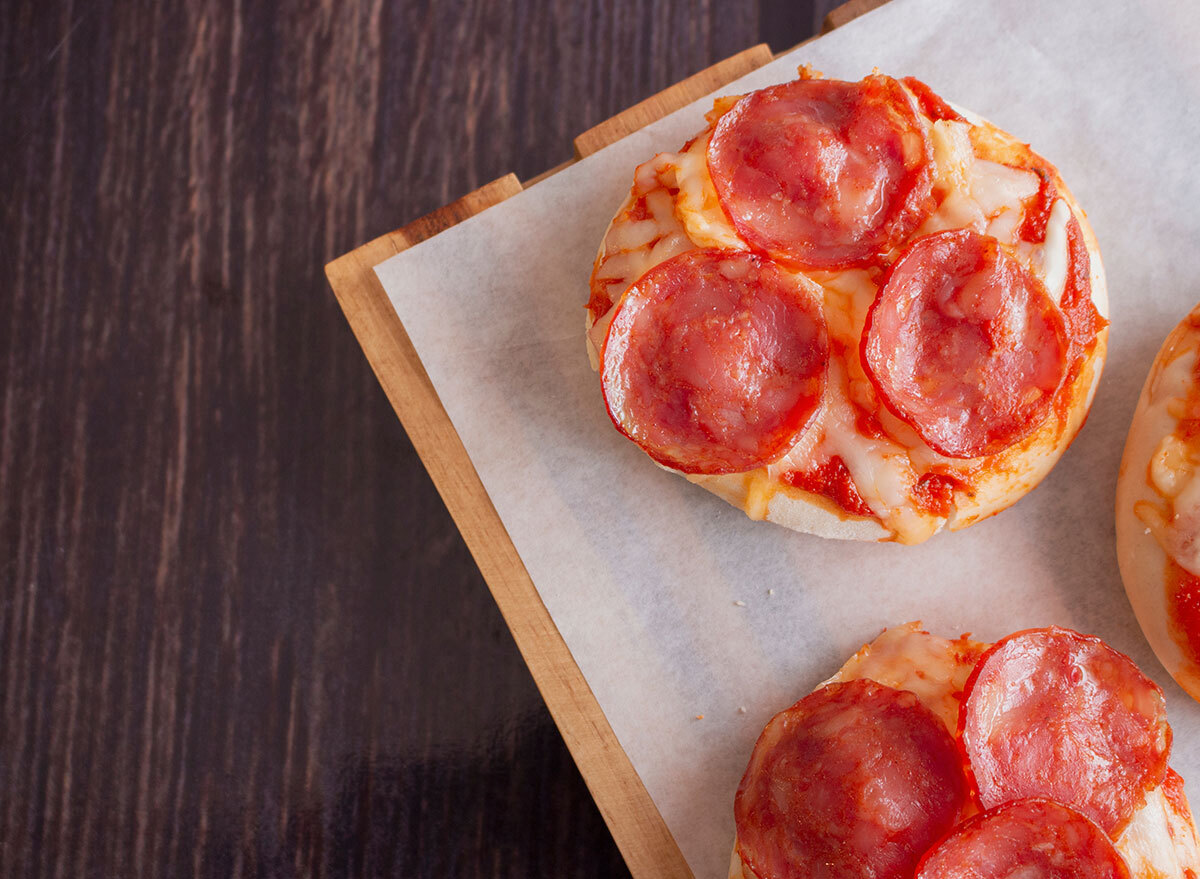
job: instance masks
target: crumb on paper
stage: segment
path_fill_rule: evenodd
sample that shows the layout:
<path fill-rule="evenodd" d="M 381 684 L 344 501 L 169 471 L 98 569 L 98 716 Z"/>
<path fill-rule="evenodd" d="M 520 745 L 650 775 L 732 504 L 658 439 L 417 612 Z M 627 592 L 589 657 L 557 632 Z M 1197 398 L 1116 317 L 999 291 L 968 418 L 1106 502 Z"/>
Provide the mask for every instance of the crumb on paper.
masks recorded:
<path fill-rule="evenodd" d="M 742 600 L 734 600 L 733 605 L 739 607 L 746 607 L 746 602 Z"/>
<path fill-rule="evenodd" d="M 775 593 L 775 589 L 770 587 L 767 591 L 768 596 L 773 596 Z"/>
<path fill-rule="evenodd" d="M 739 714 L 745 714 L 746 710 L 745 706 L 739 706 L 737 710 Z"/>
<path fill-rule="evenodd" d="M 703 720 L 704 718 L 704 714 L 698 714 L 694 716 L 696 720 Z"/>

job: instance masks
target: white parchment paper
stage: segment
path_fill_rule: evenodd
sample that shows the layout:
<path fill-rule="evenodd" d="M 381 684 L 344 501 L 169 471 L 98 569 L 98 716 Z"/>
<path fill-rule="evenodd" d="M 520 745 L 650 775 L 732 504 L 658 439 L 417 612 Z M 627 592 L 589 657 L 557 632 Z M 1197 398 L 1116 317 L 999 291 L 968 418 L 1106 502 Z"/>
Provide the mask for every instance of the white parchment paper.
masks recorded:
<path fill-rule="evenodd" d="M 896 0 L 720 91 L 730 95 L 791 78 L 804 61 L 834 78 L 858 79 L 876 67 L 895 76 L 912 75 L 1027 141 L 1056 164 L 1092 220 L 1108 272 L 1112 322 L 1108 365 L 1089 422 L 1049 479 L 1012 509 L 963 533 L 940 535 L 919 547 L 825 541 L 754 521 L 695 486 L 660 470 L 611 427 L 585 353 L 583 307 L 592 260 L 607 223 L 629 188 L 634 166 L 660 150 L 675 150 L 702 126 L 709 99 L 680 111 L 378 267 L 377 271 L 552 616 L 698 879 L 724 877 L 733 835 L 732 798 L 758 732 L 770 716 L 804 694 L 886 626 L 918 618 L 940 635 L 970 632 L 989 640 L 1020 628 L 1055 623 L 1097 634 L 1130 656 L 1164 687 L 1175 732 L 1174 764 L 1200 797 L 1200 710 L 1161 669 L 1141 634 L 1122 589 L 1115 555 L 1112 504 L 1120 454 L 1140 386 L 1162 338 L 1200 296 L 1200 6 L 1189 2 L 1070 0 Z"/>

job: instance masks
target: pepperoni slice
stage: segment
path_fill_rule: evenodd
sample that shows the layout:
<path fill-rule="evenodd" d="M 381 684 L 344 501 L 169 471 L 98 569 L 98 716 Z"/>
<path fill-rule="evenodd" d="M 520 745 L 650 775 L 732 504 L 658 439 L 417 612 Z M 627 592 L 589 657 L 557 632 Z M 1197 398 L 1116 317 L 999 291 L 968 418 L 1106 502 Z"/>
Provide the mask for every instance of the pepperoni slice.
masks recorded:
<path fill-rule="evenodd" d="M 926 856 L 917 872 L 916 879 L 1130 879 L 1128 867 L 1108 836 L 1093 822 L 1078 812 L 1047 799 L 1025 799 L 979 814 L 961 825 Z"/>
<path fill-rule="evenodd" d="M 945 725 L 912 694 L 863 679 L 824 686 L 773 718 L 764 730 L 755 747 L 735 799 L 738 854 L 761 879 L 842 879 L 911 877 L 922 853 L 953 826 L 966 800 L 966 786 L 959 755 Z"/>
<path fill-rule="evenodd" d="M 1025 797 L 1046 797 L 1073 807 L 1100 825 L 1111 836 L 1119 832 L 1144 801 L 1145 793 L 1159 785 L 1165 777 L 1172 738 L 1161 689 L 1138 670 L 1131 660 L 1096 638 L 1059 627 L 1021 631 L 996 643 L 980 659 L 966 685 L 959 723 L 962 742 L 980 799 L 985 809 Z"/>
<path fill-rule="evenodd" d="M 737 230 L 752 246 L 783 262 L 809 268 L 843 268 L 866 263 L 910 234 L 933 211 L 931 149 L 925 129 L 903 87 L 891 77 L 872 75 L 858 83 L 807 79 L 766 88 L 742 98 L 717 124 L 707 149 L 708 166 L 719 200 Z"/>
<path fill-rule="evenodd" d="M 772 462 L 791 447 L 816 410 L 824 384 L 828 353 L 827 335 L 819 305 L 806 280 L 786 273 L 769 261 L 746 251 L 692 250 L 653 267 L 630 287 L 617 307 L 605 342 L 601 380 L 609 414 L 616 426 L 662 464 L 684 472 L 713 474 L 748 471 Z"/>
<path fill-rule="evenodd" d="M 970 458 L 999 452 L 1030 434 L 1045 418 L 1067 370 L 1068 341 L 1064 321 L 1041 281 L 1003 250 L 995 239 L 966 229 L 938 232 L 915 240 L 892 268 L 869 311 L 862 344 L 862 362 L 889 409 L 911 425 L 934 450 L 951 457 Z"/>

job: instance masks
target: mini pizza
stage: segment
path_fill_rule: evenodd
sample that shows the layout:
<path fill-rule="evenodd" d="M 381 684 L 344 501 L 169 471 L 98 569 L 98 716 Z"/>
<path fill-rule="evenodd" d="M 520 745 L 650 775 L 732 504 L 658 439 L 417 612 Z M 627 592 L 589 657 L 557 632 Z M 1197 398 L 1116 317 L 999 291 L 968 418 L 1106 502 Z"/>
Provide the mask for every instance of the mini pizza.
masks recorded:
<path fill-rule="evenodd" d="M 1168 336 L 1153 363 L 1136 408 L 1126 443 L 1117 484 L 1116 513 L 1118 561 L 1128 597 L 1147 639 L 1165 668 L 1191 696 L 1200 700 L 1200 306 L 1196 307 Z"/>
<path fill-rule="evenodd" d="M 637 168 L 631 190 L 606 232 L 593 268 L 587 312 L 588 348 L 613 425 L 658 463 L 724 498 L 751 516 L 823 536 L 917 543 L 945 527 L 960 529 L 1008 507 L 1041 481 L 1084 422 L 1101 371 L 1107 342 L 1107 301 L 1099 252 L 1087 220 L 1053 165 L 1014 138 L 974 115 L 954 109 L 919 81 L 873 74 L 856 83 L 826 80 L 804 68 L 799 79 L 738 97 L 717 98 L 706 127 L 677 153 L 661 153 Z"/>
<path fill-rule="evenodd" d="M 989 646 L 964 636 L 951 642 L 909 625 L 889 629 L 855 655 L 832 678 L 769 722 L 756 744 L 735 798 L 736 837 L 729 874 L 731 879 L 1062 879 L 1073 876 L 1130 879 L 1195 879 L 1200 873 L 1200 846 L 1181 778 L 1168 765 L 1172 741 L 1162 691 L 1127 658 L 1096 638 L 1055 627 L 1017 632 Z"/>

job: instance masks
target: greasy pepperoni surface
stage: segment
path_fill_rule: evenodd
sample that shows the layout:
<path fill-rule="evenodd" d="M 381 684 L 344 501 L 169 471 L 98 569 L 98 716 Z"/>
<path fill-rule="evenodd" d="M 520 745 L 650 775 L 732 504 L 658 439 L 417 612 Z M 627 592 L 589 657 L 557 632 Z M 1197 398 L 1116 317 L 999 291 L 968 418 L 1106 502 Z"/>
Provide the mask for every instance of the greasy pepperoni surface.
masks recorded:
<path fill-rule="evenodd" d="M 921 855 L 954 824 L 966 799 L 966 788 L 960 759 L 945 725 L 910 693 L 861 679 L 822 687 L 772 719 L 757 742 L 734 802 L 739 854 L 760 879 L 910 878 Z"/>
<path fill-rule="evenodd" d="M 1047 799 L 1026 799 L 990 810 L 964 823 L 927 855 L 917 873 L 916 879 L 1128 879 L 1130 873 L 1123 859 L 1111 841 L 1096 824 L 1076 811 Z"/>
<path fill-rule="evenodd" d="M 1145 793 L 1163 781 L 1172 740 L 1161 689 L 1139 671 L 1130 659 L 1096 638 L 1056 627 L 1019 632 L 996 643 L 980 660 L 968 681 L 960 714 L 962 742 L 982 805 L 987 808 L 1025 797 L 1046 797 L 1070 806 L 1098 823 L 1111 836 L 1119 832 L 1144 801 Z"/>
<path fill-rule="evenodd" d="M 747 251 L 692 250 L 657 265 L 633 284 L 618 305 L 603 349 L 602 386 L 609 413 L 617 427 L 659 462 L 684 472 L 714 474 L 747 471 L 767 464 L 786 452 L 808 423 L 820 400 L 828 357 L 828 340 L 818 301 L 805 282 Z"/>
<path fill-rule="evenodd" d="M 708 165 L 719 200 L 739 233 L 753 246 L 786 263 L 811 268 L 844 268 L 869 262 L 916 229 L 933 210 L 931 148 L 918 115 L 901 85 L 889 76 L 873 75 L 858 83 L 804 79 L 763 89 L 747 96 L 719 120 L 707 149 Z"/>
<path fill-rule="evenodd" d="M 1044 420 L 1067 370 L 1068 341 L 1063 319 L 1040 281 L 998 246 L 996 239 L 967 230 L 953 230 L 926 235 L 912 243 L 891 270 L 869 311 L 862 347 L 864 366 L 888 407 L 910 424 L 931 447 L 948 457 L 969 458 L 997 453 L 1030 434 Z"/>

